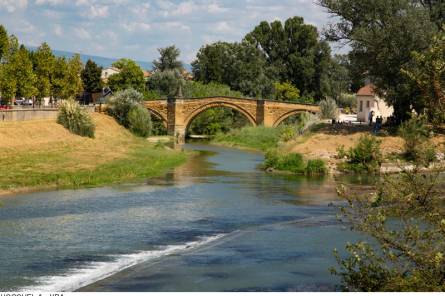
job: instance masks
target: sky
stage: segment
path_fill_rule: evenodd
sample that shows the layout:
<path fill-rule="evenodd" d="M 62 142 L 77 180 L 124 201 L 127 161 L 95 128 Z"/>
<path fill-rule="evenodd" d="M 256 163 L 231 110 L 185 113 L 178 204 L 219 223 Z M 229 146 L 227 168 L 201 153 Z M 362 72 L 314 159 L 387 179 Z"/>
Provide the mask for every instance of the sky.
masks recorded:
<path fill-rule="evenodd" d="M 0 23 L 4 25 L 10 34 L 15 34 L 24 45 L 37 46 L 45 41 L 54 49 L 113 58 L 125 57 L 143 61 L 151 61 L 158 57 L 158 48 L 175 44 L 181 51 L 181 59 L 188 64 L 195 58 L 197 52 L 201 46 L 217 41 L 239 41 L 263 20 L 270 21 L 279 20 L 283 21 L 292 16 L 303 16 L 306 23 L 316 25 L 320 30 L 331 21 L 330 16 L 312 0 L 190 0 L 183 1 L 167 0 L 16 0 L 0 0 Z M 345 49 L 334 46 L 333 51 L 341 51 Z"/>

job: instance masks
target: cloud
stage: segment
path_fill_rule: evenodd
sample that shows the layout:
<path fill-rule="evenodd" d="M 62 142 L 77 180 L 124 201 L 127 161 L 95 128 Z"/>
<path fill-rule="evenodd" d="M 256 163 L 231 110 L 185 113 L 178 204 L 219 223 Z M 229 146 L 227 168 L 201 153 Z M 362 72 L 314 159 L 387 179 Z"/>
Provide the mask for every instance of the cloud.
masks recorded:
<path fill-rule="evenodd" d="M 4 10 L 8 12 L 8 13 L 12 13 L 18 10 L 21 10 L 26 8 L 28 4 L 27 0 L 0 0 L 0 11 Z"/>
<path fill-rule="evenodd" d="M 81 27 L 78 27 L 73 29 L 75 36 L 82 40 L 89 40 L 91 39 L 91 35 L 86 29 Z"/>
<path fill-rule="evenodd" d="M 109 57 L 127 57 L 139 60 L 152 60 L 158 57 L 157 48 L 175 44 L 180 48 L 185 62 L 193 60 L 198 49 L 204 44 L 219 41 L 239 41 L 263 20 L 270 21 L 277 19 L 283 21 L 290 17 L 298 15 L 304 17 L 306 23 L 314 24 L 320 29 L 329 21 L 328 14 L 311 0 L 149 0 L 0 0 L 0 20 L 11 34 L 16 34 L 21 41 L 25 43 L 47 41 L 53 49 L 76 50 L 91 54 L 100 54 Z"/>

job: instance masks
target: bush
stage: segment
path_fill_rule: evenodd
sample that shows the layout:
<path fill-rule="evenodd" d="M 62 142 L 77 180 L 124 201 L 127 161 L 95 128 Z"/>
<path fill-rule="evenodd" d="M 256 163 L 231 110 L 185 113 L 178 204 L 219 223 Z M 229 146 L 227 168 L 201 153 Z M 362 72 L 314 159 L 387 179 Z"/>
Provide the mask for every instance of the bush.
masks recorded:
<path fill-rule="evenodd" d="M 344 108 L 349 108 L 349 110 L 354 109 L 355 109 L 357 104 L 356 98 L 357 97 L 353 94 L 342 93 L 339 97 L 337 102 L 339 107 Z"/>
<path fill-rule="evenodd" d="M 319 105 L 320 107 L 321 117 L 324 119 L 337 119 L 338 117 L 338 108 L 336 102 L 332 99 L 329 98 L 321 101 L 320 101 Z"/>
<path fill-rule="evenodd" d="M 347 157 L 347 162 L 343 165 L 343 169 L 351 171 L 360 172 L 360 171 L 377 172 L 381 165 L 382 160 L 382 156 L 380 151 L 380 147 L 381 141 L 373 136 L 365 135 L 360 137 L 358 144 L 354 147 L 350 148 L 348 152 L 344 151 L 344 147 L 339 147 L 338 151 L 339 157 L 344 158 L 342 157 Z"/>
<path fill-rule="evenodd" d="M 312 160 L 308 160 L 305 171 L 306 175 L 312 176 L 315 175 L 322 175 L 326 174 L 327 170 L 327 169 L 326 165 L 324 161 L 320 159 L 314 159 Z"/>
<path fill-rule="evenodd" d="M 59 111 L 57 119 L 57 123 L 61 124 L 71 132 L 71 133 L 92 138 L 94 138 L 95 126 L 92 120 L 91 116 L 86 109 L 82 108 L 76 101 L 72 100 L 63 100 L 59 105 Z"/>
<path fill-rule="evenodd" d="M 276 150 L 271 150 L 266 153 L 265 157 L 264 166 L 266 169 L 271 168 L 278 170 L 291 172 L 299 174 L 305 174 L 305 165 L 304 160 L 302 155 L 297 153 L 293 153 L 284 155 L 280 155 Z"/>
<path fill-rule="evenodd" d="M 164 71 L 160 71 L 156 72 L 149 78 L 148 83 L 149 90 L 153 91 L 159 94 L 164 97 L 176 96 L 179 88 L 184 86 L 185 82 L 178 70 L 168 70 Z"/>
<path fill-rule="evenodd" d="M 132 107 L 128 115 L 129 127 L 130 131 L 136 135 L 143 137 L 147 137 L 151 135 L 152 127 L 151 118 L 150 114 L 148 110 L 139 105 L 137 105 Z"/>
<path fill-rule="evenodd" d="M 107 105 L 107 113 L 112 116 L 122 125 L 128 129 L 129 126 L 128 114 L 132 108 L 134 106 L 143 101 L 144 97 L 141 93 L 133 89 L 129 89 L 117 92 L 108 100 Z"/>
<path fill-rule="evenodd" d="M 399 135 L 404 139 L 405 143 L 405 148 L 404 155 L 407 160 L 412 161 L 426 165 L 435 160 L 435 151 L 433 146 L 430 141 L 431 134 L 431 130 L 427 127 L 427 120 L 426 116 L 414 116 L 409 120 L 404 122 L 399 128 Z"/>

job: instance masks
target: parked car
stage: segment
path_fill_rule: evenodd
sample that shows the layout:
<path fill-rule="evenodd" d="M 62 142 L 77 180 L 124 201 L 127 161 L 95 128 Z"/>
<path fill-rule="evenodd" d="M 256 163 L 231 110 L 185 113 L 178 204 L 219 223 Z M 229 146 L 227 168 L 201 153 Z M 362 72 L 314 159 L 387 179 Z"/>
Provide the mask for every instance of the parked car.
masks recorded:
<path fill-rule="evenodd" d="M 34 104 L 33 103 L 32 99 L 26 99 L 28 100 L 24 100 L 24 103 L 23 101 L 22 105 L 26 105 L 30 106 Z"/>
<path fill-rule="evenodd" d="M 14 104 L 17 105 L 23 105 L 24 101 L 25 103 L 25 98 L 17 98 L 16 100 L 15 98 Z"/>

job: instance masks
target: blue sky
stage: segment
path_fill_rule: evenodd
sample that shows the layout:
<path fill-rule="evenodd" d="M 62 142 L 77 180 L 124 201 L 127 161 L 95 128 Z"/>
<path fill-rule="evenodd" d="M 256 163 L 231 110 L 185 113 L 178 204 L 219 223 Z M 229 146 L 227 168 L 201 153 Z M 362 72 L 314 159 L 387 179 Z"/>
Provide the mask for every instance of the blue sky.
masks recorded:
<path fill-rule="evenodd" d="M 197 51 L 202 45 L 216 41 L 238 41 L 261 21 L 283 20 L 296 15 L 304 17 L 306 22 L 315 25 L 320 29 L 330 21 L 328 14 L 311 0 L 188 0 L 184 1 L 162 0 L 143 1 L 139 0 L 0 0 L 0 21 L 10 33 L 17 35 L 22 43 L 31 46 L 35 46 L 46 40 L 53 49 L 64 50 L 115 58 L 125 57 L 145 61 L 151 61 L 158 56 L 157 48 L 174 44 L 182 50 L 181 59 L 189 64 L 194 58 Z"/>

